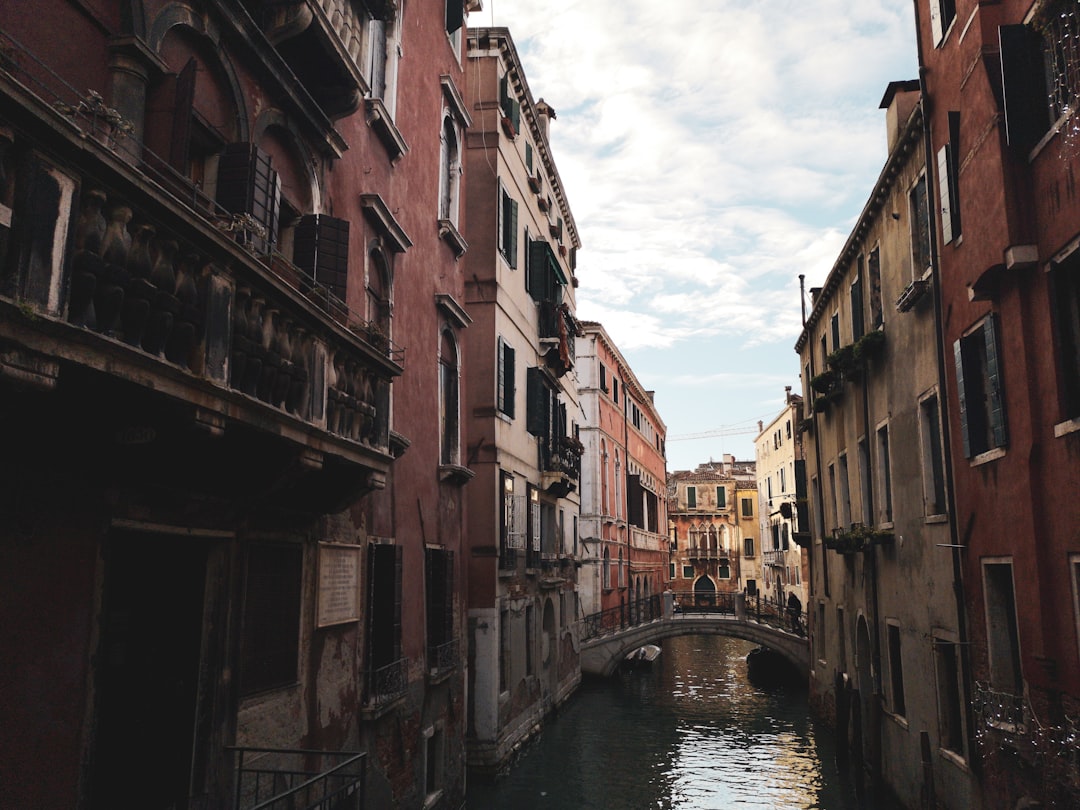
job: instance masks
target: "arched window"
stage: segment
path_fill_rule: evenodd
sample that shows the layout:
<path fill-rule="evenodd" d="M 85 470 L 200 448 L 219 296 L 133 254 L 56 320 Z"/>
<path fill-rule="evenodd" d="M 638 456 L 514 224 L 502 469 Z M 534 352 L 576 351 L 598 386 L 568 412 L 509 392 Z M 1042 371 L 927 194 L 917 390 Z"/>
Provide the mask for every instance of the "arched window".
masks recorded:
<path fill-rule="evenodd" d="M 609 506 L 608 477 L 608 457 L 606 441 L 601 439 L 600 466 L 601 482 L 600 505 L 601 515 L 610 515 Z"/>
<path fill-rule="evenodd" d="M 602 579 L 602 588 L 607 589 L 611 589 L 611 573 L 610 568 L 611 564 L 610 551 L 606 546 L 603 552 Z"/>
<path fill-rule="evenodd" d="M 376 244 L 370 251 L 367 284 L 367 320 L 388 338 L 391 334 L 392 297 L 392 279 L 390 265 L 386 255 L 382 248 Z"/>
<path fill-rule="evenodd" d="M 458 464 L 460 439 L 459 418 L 459 362 L 457 346 L 452 330 L 446 327 L 442 332 L 439 354 L 440 378 L 440 405 L 441 444 L 440 463 L 445 464 Z"/>
<path fill-rule="evenodd" d="M 715 552 L 718 550 L 718 538 L 716 526 L 710 524 L 708 528 L 708 546 L 710 551 Z"/>
<path fill-rule="evenodd" d="M 621 500 L 621 489 L 620 485 L 621 465 L 619 451 L 615 450 L 614 475 L 614 486 L 615 508 L 614 513 L 617 519 L 621 519 L 623 515 Z"/>
<path fill-rule="evenodd" d="M 442 130 L 440 134 L 440 176 L 439 219 L 448 220 L 456 226 L 458 222 L 458 207 L 459 181 L 461 174 L 460 147 L 457 124 L 449 113 L 444 116 Z"/>
<path fill-rule="evenodd" d="M 624 562 L 622 549 L 620 547 L 618 559 L 618 583 L 620 588 L 625 587 L 626 585 L 626 572 L 624 566 Z"/>

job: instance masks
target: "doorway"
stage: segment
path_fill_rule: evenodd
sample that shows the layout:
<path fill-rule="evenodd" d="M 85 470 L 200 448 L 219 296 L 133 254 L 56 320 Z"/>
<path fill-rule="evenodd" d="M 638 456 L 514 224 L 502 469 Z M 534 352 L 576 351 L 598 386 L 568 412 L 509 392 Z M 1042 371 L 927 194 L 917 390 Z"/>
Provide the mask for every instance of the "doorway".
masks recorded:
<path fill-rule="evenodd" d="M 149 810 L 180 810 L 189 806 L 203 633 L 204 602 L 209 544 L 186 537 L 123 532 L 113 534 L 106 542 L 102 634 L 98 667 L 98 694 L 94 751 L 92 808 L 140 807 Z"/>

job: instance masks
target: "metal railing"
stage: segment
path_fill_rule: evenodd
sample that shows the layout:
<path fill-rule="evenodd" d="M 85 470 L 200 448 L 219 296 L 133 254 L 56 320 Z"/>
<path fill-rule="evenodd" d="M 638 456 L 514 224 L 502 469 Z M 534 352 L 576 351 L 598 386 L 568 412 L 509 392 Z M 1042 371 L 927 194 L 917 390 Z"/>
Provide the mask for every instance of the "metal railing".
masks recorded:
<path fill-rule="evenodd" d="M 981 720 L 982 726 L 988 729 L 1011 734 L 1024 734 L 1027 730 L 1027 703 L 1023 695 L 1018 695 L 993 689 L 989 684 L 976 682 L 973 697 L 973 706 L 977 715 Z"/>
<path fill-rule="evenodd" d="M 691 546 L 687 552 L 688 559 L 707 560 L 714 560 L 729 559 L 731 555 L 725 548 L 713 548 L 702 546 Z"/>
<path fill-rule="evenodd" d="M 428 669 L 435 674 L 443 674 L 456 668 L 458 661 L 458 641 L 454 639 L 438 645 L 433 645 L 428 648 Z"/>
<path fill-rule="evenodd" d="M 735 592 L 709 592 L 679 591 L 673 593 L 676 612 L 685 614 L 692 613 L 735 614 Z"/>
<path fill-rule="evenodd" d="M 368 704 L 376 707 L 381 706 L 394 700 L 406 691 L 408 683 L 408 658 L 401 658 L 391 663 L 368 672 Z"/>
<path fill-rule="evenodd" d="M 237 747 L 229 749 L 236 755 L 234 810 L 360 810 L 364 805 L 366 766 L 366 754 L 359 752 L 330 752 L 300 749 L 283 749 L 248 747 Z"/>
<path fill-rule="evenodd" d="M 662 595 L 654 595 L 640 600 L 636 600 L 586 616 L 581 621 L 581 640 L 586 640 L 632 627 L 652 621 L 662 616 Z"/>
<path fill-rule="evenodd" d="M 752 619 L 760 624 L 764 624 L 786 632 L 791 632 L 804 637 L 807 633 L 807 624 L 808 616 L 807 611 L 790 609 L 786 604 L 781 604 L 764 597 L 759 593 L 754 596 L 746 596 L 746 613 L 748 618 Z"/>

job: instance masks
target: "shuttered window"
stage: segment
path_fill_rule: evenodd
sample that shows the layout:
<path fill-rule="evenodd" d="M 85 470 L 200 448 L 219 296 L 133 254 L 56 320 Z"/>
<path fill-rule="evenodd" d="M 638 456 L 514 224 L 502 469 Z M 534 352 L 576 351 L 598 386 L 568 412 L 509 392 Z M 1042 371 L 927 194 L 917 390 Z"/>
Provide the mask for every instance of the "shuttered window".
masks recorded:
<path fill-rule="evenodd" d="M 325 215 L 312 214 L 301 217 L 295 229 L 293 261 L 300 269 L 342 301 L 346 300 L 348 268 L 349 221 Z"/>
<path fill-rule="evenodd" d="M 1074 419 L 1080 417 L 1080 253 L 1074 253 L 1060 265 L 1054 265 L 1051 274 L 1053 300 L 1061 385 L 1061 407 L 1063 419 Z"/>
<path fill-rule="evenodd" d="M 515 398 L 516 394 L 515 381 L 515 350 L 511 347 L 500 337 L 498 341 L 497 376 L 497 407 L 500 412 L 512 419 L 515 414 Z"/>
<path fill-rule="evenodd" d="M 955 16 L 955 0 L 929 0 L 931 27 L 935 46 L 940 44 L 948 30 Z"/>
<path fill-rule="evenodd" d="M 446 31 L 451 34 L 459 30 L 464 23 L 464 5 L 463 0 L 446 0 Z"/>
<path fill-rule="evenodd" d="M 501 190 L 500 218 L 499 227 L 499 247 L 502 254 L 512 269 L 517 267 L 518 242 L 517 234 L 518 228 L 518 202 L 511 197 L 505 190 Z"/>
<path fill-rule="evenodd" d="M 369 669 L 376 670 L 396 662 L 401 655 L 402 546 L 386 544 L 370 544 L 369 548 L 368 567 L 368 633 Z"/>
<path fill-rule="evenodd" d="M 960 409 L 959 417 L 965 457 L 972 458 L 991 449 L 1005 446 L 1007 442 L 1007 427 L 1004 403 L 1003 381 L 1000 368 L 996 328 L 996 315 L 992 313 L 974 330 L 954 343 L 954 358 Z"/>
<path fill-rule="evenodd" d="M 425 576 L 427 627 L 427 643 L 430 651 L 454 639 L 454 604 L 453 600 L 454 588 L 454 552 L 443 549 L 425 548 Z M 435 661 L 429 661 L 429 667 L 435 666 Z"/>
<path fill-rule="evenodd" d="M 276 241 L 280 195 L 280 184 L 278 176 L 271 166 L 271 156 L 251 143 L 234 143 L 226 146 L 220 157 L 218 171 L 217 202 L 228 212 L 237 215 L 248 214 L 266 231 L 262 235 L 238 232 L 237 239 L 243 241 L 249 240 L 255 250 L 261 253 L 270 253 Z"/>
<path fill-rule="evenodd" d="M 853 341 L 859 340 L 864 334 L 863 298 L 861 273 L 862 257 L 859 257 L 860 272 L 853 281 L 850 288 L 850 302 L 852 329 L 852 337 Z"/>
<path fill-rule="evenodd" d="M 920 278 L 930 265 L 930 240 L 929 209 L 926 177 L 924 173 L 910 192 L 909 199 L 911 222 L 911 229 L 912 273 L 915 278 Z"/>
<path fill-rule="evenodd" d="M 508 76 L 503 76 L 500 83 L 500 109 L 504 117 L 510 124 L 515 134 L 520 131 L 520 104 L 514 96 Z"/>
<path fill-rule="evenodd" d="M 552 392 L 540 368 L 533 367 L 528 369 L 527 382 L 527 402 L 526 429 L 534 436 L 546 436 L 550 433 Z"/>
<path fill-rule="evenodd" d="M 999 43 L 1007 143 L 1026 155 L 1049 129 L 1050 123 L 1047 82 L 1041 37 L 1033 28 L 1023 25 L 1008 25 L 999 27 Z"/>

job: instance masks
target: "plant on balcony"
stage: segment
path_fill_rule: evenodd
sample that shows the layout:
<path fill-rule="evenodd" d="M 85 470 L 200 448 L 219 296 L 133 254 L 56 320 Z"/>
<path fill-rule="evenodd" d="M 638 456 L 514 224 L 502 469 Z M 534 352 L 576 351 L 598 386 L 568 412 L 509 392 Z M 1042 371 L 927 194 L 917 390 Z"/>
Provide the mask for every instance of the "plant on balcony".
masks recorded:
<path fill-rule="evenodd" d="M 832 402 L 832 397 L 823 395 L 814 399 L 812 406 L 813 412 L 816 414 L 823 414 L 827 412 Z"/>
<path fill-rule="evenodd" d="M 885 342 L 885 332 L 879 329 L 867 333 L 854 344 L 853 349 L 853 354 L 855 362 L 862 364 L 863 361 L 872 359 L 880 355 L 883 350 Z"/>
<path fill-rule="evenodd" d="M 892 532 L 877 530 L 859 523 L 855 523 L 847 530 L 838 528 L 834 530 L 833 536 L 825 538 L 824 543 L 827 548 L 834 550 L 841 554 L 849 554 L 861 552 L 870 546 L 891 543 L 895 537 Z"/>
<path fill-rule="evenodd" d="M 833 371 L 843 379 L 851 379 L 857 374 L 858 366 L 854 353 L 853 346 L 847 345 L 837 349 L 826 358 L 826 362 Z"/>
<path fill-rule="evenodd" d="M 833 389 L 836 382 L 836 374 L 832 371 L 825 371 L 813 377 L 810 381 L 810 385 L 813 390 L 821 394 L 829 394 Z"/>
<path fill-rule="evenodd" d="M 373 322 L 369 322 L 361 327 L 361 333 L 371 346 L 381 353 L 386 353 L 389 348 L 389 337 L 379 324 Z"/>

